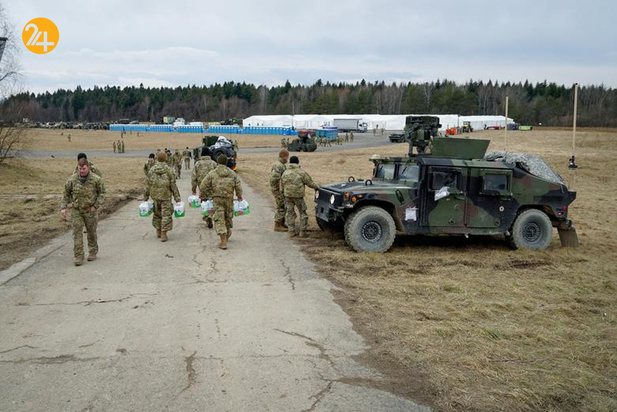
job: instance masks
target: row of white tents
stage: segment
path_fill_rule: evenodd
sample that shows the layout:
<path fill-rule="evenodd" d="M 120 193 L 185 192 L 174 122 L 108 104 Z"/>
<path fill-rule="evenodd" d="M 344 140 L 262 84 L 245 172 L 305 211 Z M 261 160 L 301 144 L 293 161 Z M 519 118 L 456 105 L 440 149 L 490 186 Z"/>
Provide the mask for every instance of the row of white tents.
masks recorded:
<path fill-rule="evenodd" d="M 266 127 L 295 127 L 296 129 L 311 128 L 315 129 L 326 126 L 332 126 L 334 123 L 334 119 L 359 119 L 362 123 L 366 123 L 369 130 L 376 128 L 384 128 L 387 130 L 403 130 L 405 125 L 405 119 L 407 115 L 368 115 L 364 114 L 356 115 L 338 114 L 340 115 L 327 115 L 257 115 L 249 117 L 243 120 L 243 128 L 248 126 L 255 127 L 261 126 Z M 462 126 L 464 121 L 469 121 L 471 125 L 474 129 L 482 129 L 486 127 L 496 126 L 505 127 L 505 116 L 466 116 L 454 114 L 448 114 L 446 115 L 432 115 L 440 118 L 441 128 L 443 131 L 447 128 Z M 514 123 L 513 118 L 508 118 L 508 123 Z"/>

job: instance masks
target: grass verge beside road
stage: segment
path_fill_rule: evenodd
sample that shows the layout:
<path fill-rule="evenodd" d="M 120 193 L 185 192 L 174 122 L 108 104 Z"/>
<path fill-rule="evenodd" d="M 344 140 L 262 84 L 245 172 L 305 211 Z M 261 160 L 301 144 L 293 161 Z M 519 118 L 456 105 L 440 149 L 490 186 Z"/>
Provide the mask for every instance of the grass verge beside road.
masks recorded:
<path fill-rule="evenodd" d="M 358 254 L 346 246 L 342 237 L 319 232 L 314 220 L 313 191 L 307 190 L 312 238 L 298 240 L 309 258 L 316 262 L 321 273 L 339 287 L 334 292 L 339 302 L 352 317 L 356 329 L 364 335 L 371 346 L 365 360 L 386 372 L 386 379 L 376 383 L 420 401 L 428 401 L 439 410 L 518 411 L 617 411 L 617 319 L 616 306 L 617 272 L 617 218 L 614 212 L 614 195 L 617 191 L 617 130 L 581 130 L 577 158 L 580 168 L 573 176 L 567 169 L 571 136 L 567 130 L 546 130 L 508 133 L 508 150 L 542 155 L 579 193 L 570 211 L 583 246 L 577 249 L 560 248 L 556 232 L 551 247 L 545 251 L 509 250 L 502 238 L 399 237 L 390 252 L 383 254 Z M 320 184 L 346 180 L 348 176 L 368 178 L 373 166 L 367 159 L 371 154 L 404 155 L 407 145 L 393 145 L 385 148 L 300 154 L 301 165 Z M 256 154 L 244 156 L 239 172 L 246 182 L 268 197 L 268 175 L 276 156 Z M 475 132 L 471 137 L 492 139 L 490 150 L 504 149 L 503 132 Z"/>
<path fill-rule="evenodd" d="M 50 240 L 70 229 L 70 221 L 61 218 L 60 209 L 65 182 L 74 170 L 76 163 L 74 159 L 12 159 L 0 165 L 0 251 L 0 271 L 23 259 Z M 136 160 L 102 158 L 92 160 L 103 174 L 107 193 L 103 209 L 100 213 L 100 217 L 104 217 L 115 210 L 128 199 L 143 194 L 144 182 L 143 163 Z"/>

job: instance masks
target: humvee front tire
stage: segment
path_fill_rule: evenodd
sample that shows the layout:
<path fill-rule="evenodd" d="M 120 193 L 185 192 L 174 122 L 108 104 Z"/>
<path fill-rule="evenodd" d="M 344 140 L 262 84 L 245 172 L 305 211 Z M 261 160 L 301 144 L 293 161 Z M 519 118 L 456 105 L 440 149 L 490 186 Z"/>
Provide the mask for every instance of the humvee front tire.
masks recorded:
<path fill-rule="evenodd" d="M 358 252 L 372 252 L 383 253 L 390 249 L 395 239 L 396 229 L 395 223 L 391 215 L 382 208 L 374 206 L 366 206 L 352 213 L 346 221 L 344 230 L 345 234 L 345 239 L 348 245 Z"/>
<path fill-rule="evenodd" d="M 518 215 L 513 225 L 510 236 L 506 236 L 506 240 L 511 249 L 525 248 L 533 250 L 539 250 L 546 249 L 551 244 L 553 232 L 552 224 L 548 216 L 542 211 L 534 209 L 529 209 Z"/>

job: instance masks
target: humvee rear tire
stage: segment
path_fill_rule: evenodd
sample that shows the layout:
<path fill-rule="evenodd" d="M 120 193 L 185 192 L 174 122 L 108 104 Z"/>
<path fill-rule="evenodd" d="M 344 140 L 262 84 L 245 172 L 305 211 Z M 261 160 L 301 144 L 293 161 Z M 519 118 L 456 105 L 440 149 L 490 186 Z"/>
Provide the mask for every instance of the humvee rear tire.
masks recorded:
<path fill-rule="evenodd" d="M 518 215 L 513 225 L 510 237 L 506 237 L 508 245 L 513 249 L 524 248 L 535 250 L 539 250 L 546 249 L 550 244 L 552 240 L 553 230 L 552 224 L 548 216 L 542 211 L 534 209 L 529 209 Z"/>
<path fill-rule="evenodd" d="M 394 241 L 396 233 L 396 228 L 395 223 L 391 215 L 382 208 L 374 206 L 366 206 L 352 213 L 346 221 L 344 230 L 345 234 L 345 239 L 348 245 L 358 252 L 372 252 L 383 253 L 390 249 Z"/>

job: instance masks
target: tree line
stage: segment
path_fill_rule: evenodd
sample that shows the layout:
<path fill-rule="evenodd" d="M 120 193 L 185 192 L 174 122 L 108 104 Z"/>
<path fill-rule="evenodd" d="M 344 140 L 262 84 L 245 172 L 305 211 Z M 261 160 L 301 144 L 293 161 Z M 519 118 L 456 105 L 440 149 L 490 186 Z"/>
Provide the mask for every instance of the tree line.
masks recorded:
<path fill-rule="evenodd" d="M 505 95 L 509 96 L 509 117 L 522 124 L 554 126 L 568 126 L 572 124 L 573 102 L 573 87 L 545 82 L 532 83 L 527 81 L 523 83 L 470 81 L 462 84 L 447 80 L 419 83 L 393 83 L 360 81 L 356 83 L 334 83 L 318 81 L 311 85 L 293 85 L 288 81 L 283 85 L 271 87 L 246 83 L 228 82 L 206 86 L 191 85 L 175 87 L 128 87 L 108 86 L 85 89 L 79 86 L 72 90 L 60 90 L 36 94 L 25 92 L 14 95 L 4 101 L 5 107 L 33 121 L 46 122 L 66 121 L 73 122 L 115 121 L 119 119 L 160 122 L 163 116 L 183 117 L 188 121 L 218 121 L 230 118 L 244 118 L 256 114 L 435 114 L 496 115 L 505 113 Z M 600 85 L 590 85 L 579 88 L 578 125 L 585 127 L 617 127 L 617 90 Z"/>

